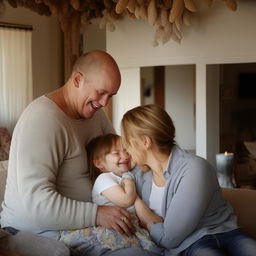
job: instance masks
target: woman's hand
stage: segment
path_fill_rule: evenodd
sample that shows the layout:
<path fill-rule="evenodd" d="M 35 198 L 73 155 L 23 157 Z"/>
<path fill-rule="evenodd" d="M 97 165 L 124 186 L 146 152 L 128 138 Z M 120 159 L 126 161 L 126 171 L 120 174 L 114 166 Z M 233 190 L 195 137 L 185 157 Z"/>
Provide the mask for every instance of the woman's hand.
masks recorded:
<path fill-rule="evenodd" d="M 123 233 L 129 236 L 135 233 L 135 229 L 132 223 L 132 221 L 135 217 L 133 216 L 127 211 L 126 210 L 116 206 L 98 206 L 97 214 L 96 219 L 96 225 L 111 229 L 112 229 L 118 232 Z"/>
<path fill-rule="evenodd" d="M 150 231 L 151 225 L 154 223 L 163 222 L 163 219 L 152 211 L 151 210 L 138 195 L 135 201 L 135 206 L 136 212 L 140 220 L 141 224 L 141 226 L 145 228 Z"/>

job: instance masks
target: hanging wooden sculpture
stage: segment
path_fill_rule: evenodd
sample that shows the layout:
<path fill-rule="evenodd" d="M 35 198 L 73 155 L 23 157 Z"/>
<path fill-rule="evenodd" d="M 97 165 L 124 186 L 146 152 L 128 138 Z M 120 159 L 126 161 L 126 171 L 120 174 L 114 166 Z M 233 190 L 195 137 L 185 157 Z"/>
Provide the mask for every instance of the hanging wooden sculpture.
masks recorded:
<path fill-rule="evenodd" d="M 114 31 L 116 21 L 126 15 L 134 19 L 141 19 L 146 20 L 152 26 L 156 27 L 153 43 L 154 47 L 160 43 L 164 44 L 171 40 L 178 42 L 182 41 L 182 25 L 190 25 L 190 18 L 197 12 L 198 8 L 195 0 L 0 0 L 0 10 L 3 9 L 5 3 L 9 3 L 12 7 L 16 8 L 20 6 L 31 9 L 41 15 L 53 15 L 58 17 L 64 34 L 65 56 L 65 76 L 68 75 L 73 63 L 79 54 L 79 46 L 81 29 L 83 24 L 88 24 L 92 20 L 96 18 L 100 19 L 99 25 L 101 29 L 106 29 L 109 31 Z M 214 1 L 223 1 L 230 10 L 235 11 L 237 8 L 236 0 L 203 0 L 207 6 L 211 7 Z"/>

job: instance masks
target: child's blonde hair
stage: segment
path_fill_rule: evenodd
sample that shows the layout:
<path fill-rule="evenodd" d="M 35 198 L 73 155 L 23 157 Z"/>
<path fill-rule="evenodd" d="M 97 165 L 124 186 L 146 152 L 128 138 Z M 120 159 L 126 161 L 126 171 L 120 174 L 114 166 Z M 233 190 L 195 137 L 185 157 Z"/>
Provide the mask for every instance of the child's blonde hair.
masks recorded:
<path fill-rule="evenodd" d="M 130 138 L 133 137 L 138 138 L 145 135 L 151 138 L 160 151 L 164 153 L 170 153 L 172 148 L 176 143 L 174 139 L 175 137 L 175 128 L 173 122 L 171 118 L 165 110 L 159 106 L 155 104 L 149 104 L 142 106 L 136 107 L 126 112 L 123 117 L 121 123 L 121 134 L 123 143 L 126 147 L 130 147 Z"/>
<path fill-rule="evenodd" d="M 95 166 L 93 162 L 94 160 L 103 158 L 110 152 L 113 145 L 117 143 L 118 139 L 122 138 L 118 134 L 109 134 L 101 135 L 91 140 L 89 144 L 87 146 L 87 150 L 89 165 L 90 177 L 93 182 L 95 182 L 97 176 L 103 172 Z"/>

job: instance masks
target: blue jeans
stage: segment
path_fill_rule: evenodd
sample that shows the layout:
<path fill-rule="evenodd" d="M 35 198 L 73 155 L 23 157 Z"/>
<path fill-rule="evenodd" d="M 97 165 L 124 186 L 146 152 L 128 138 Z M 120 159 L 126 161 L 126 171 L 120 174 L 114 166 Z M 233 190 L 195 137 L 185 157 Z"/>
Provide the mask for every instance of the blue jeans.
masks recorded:
<path fill-rule="evenodd" d="M 133 256 L 131 255 L 138 256 L 159 256 L 159 254 L 155 254 L 152 252 L 147 251 L 142 249 L 142 248 L 135 247 L 131 247 L 129 248 L 125 248 L 114 251 L 111 251 L 103 255 L 106 256 Z"/>
<path fill-rule="evenodd" d="M 20 231 L 12 227 L 4 227 L 3 229 L 8 232 L 12 234 L 13 235 L 15 235 Z"/>
<path fill-rule="evenodd" d="M 194 243 L 192 245 L 182 252 L 182 256 L 256 256 L 256 240 L 246 235 L 237 229 L 232 231 L 216 234 L 211 235 L 207 235 L 203 237 Z"/>

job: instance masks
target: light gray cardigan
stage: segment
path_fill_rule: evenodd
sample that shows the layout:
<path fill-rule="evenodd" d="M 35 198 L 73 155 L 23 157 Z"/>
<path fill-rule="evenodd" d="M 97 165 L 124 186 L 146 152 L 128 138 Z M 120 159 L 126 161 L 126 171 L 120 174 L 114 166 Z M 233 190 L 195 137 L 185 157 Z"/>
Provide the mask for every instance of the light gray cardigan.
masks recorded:
<path fill-rule="evenodd" d="M 215 169 L 204 159 L 188 153 L 177 146 L 174 146 L 164 175 L 167 181 L 162 208 L 162 212 L 165 222 L 153 224 L 151 228 L 150 233 L 154 241 L 161 247 L 165 247 L 165 255 L 177 255 L 197 240 L 205 235 L 229 231 L 238 228 L 236 218 L 233 213 L 232 207 L 223 197 L 218 182 Z M 136 170 L 135 172 L 137 189 L 139 194 L 147 205 L 149 205 L 149 200 L 152 184 L 152 172 L 143 172 Z"/>

